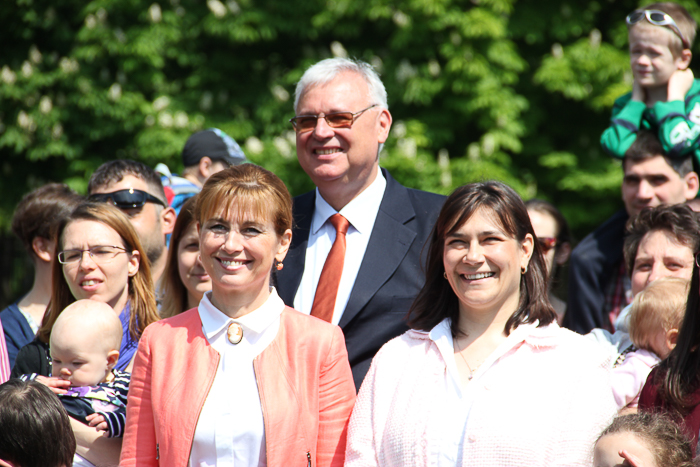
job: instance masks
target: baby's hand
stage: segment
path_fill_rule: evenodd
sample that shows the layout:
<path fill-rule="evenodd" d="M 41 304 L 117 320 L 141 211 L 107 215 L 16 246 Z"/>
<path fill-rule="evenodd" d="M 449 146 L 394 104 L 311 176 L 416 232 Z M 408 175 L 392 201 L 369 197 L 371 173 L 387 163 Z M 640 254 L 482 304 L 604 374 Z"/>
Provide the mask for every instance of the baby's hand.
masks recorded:
<path fill-rule="evenodd" d="M 681 100 L 682 102 L 692 85 L 694 80 L 693 70 L 687 69 L 685 70 L 676 70 L 671 76 L 668 83 L 667 98 L 668 101 Z"/>
<path fill-rule="evenodd" d="M 45 385 L 50 388 L 53 393 L 58 394 L 63 394 L 68 393 L 66 389 L 70 387 L 70 381 L 61 379 L 62 378 L 54 377 L 37 376 L 36 381 L 41 383 Z"/>
<path fill-rule="evenodd" d="M 87 416 L 86 419 L 89 423 L 88 422 L 89 426 L 96 428 L 96 429 L 104 432 L 102 436 L 108 436 L 107 429 L 108 431 L 108 425 L 103 415 L 96 413 L 94 413 Z"/>

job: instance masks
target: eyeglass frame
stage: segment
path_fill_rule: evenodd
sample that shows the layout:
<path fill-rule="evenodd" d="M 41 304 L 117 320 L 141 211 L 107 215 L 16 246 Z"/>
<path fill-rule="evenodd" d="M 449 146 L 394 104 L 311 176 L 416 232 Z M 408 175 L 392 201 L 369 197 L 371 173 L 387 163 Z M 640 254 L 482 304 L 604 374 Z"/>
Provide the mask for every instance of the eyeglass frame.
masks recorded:
<path fill-rule="evenodd" d="M 104 202 L 112 205 L 120 209 L 132 209 L 141 208 L 148 202 L 160 205 L 165 208 L 169 207 L 164 201 L 146 191 L 132 188 L 125 188 L 127 189 L 118 190 L 108 193 L 94 193 L 89 195 L 88 200 L 96 202 Z M 129 205 L 120 206 L 112 196 L 110 199 L 110 195 L 123 192 L 136 193 L 141 193 L 145 199 L 141 205 L 132 203 Z"/>
<path fill-rule="evenodd" d="M 85 253 L 87 252 L 91 259 L 97 263 L 99 262 L 94 259 L 92 250 L 102 248 L 115 248 L 122 251 L 115 252 L 113 258 L 117 255 L 121 253 L 128 253 L 129 251 L 124 247 L 113 245 L 97 245 L 87 249 L 69 249 L 58 252 L 57 257 L 60 264 L 65 265 L 71 264 L 78 263 L 82 260 Z M 67 261 L 61 259 L 62 256 L 64 256 L 65 252 L 80 252 L 80 256 L 74 261 Z"/>
<path fill-rule="evenodd" d="M 374 104 L 355 113 L 348 111 L 338 112 L 334 112 L 327 114 L 323 113 L 317 114 L 309 114 L 299 115 L 292 118 L 288 121 L 293 125 L 296 133 L 304 133 L 314 131 L 318 124 L 318 119 L 323 118 L 330 128 L 352 128 L 356 119 L 368 110 L 369 110 L 380 105 L 378 104 Z M 341 114 L 348 114 L 352 116 L 349 126 L 335 126 L 328 120 L 328 116 L 339 115 Z M 304 118 L 309 118 L 314 117 L 315 123 L 313 127 L 305 130 L 300 130 L 297 125 L 297 120 Z"/>
<path fill-rule="evenodd" d="M 555 237 L 537 237 L 537 241 L 539 244 L 544 254 L 546 254 L 551 250 L 556 248 L 558 244 L 558 239 Z"/>
<path fill-rule="evenodd" d="M 666 27 L 674 32 L 681 40 L 684 49 L 690 49 L 690 45 L 688 41 L 684 36 L 674 19 L 668 13 L 658 10 L 637 9 L 626 16 L 626 24 L 629 26 L 639 23 L 642 19 L 646 19 L 648 23 L 657 26 Z M 652 21 L 651 16 L 654 13 L 661 14 L 664 18 L 663 22 Z M 641 14 L 636 21 L 632 21 L 630 17 L 636 13 Z"/>

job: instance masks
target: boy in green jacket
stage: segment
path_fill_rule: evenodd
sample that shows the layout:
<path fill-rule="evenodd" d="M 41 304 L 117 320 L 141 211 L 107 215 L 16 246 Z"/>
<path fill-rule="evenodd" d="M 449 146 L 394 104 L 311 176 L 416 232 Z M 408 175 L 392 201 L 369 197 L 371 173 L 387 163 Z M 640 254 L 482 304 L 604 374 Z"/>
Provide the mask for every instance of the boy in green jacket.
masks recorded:
<path fill-rule="evenodd" d="M 668 157 L 682 157 L 693 155 L 695 168 L 700 166 L 700 80 L 695 80 L 692 72 L 688 67 L 692 58 L 691 47 L 695 38 L 697 25 L 685 8 L 674 3 L 665 2 L 652 4 L 629 14 L 626 19 L 629 31 L 630 57 L 633 79 L 633 91 L 618 98 L 613 108 L 611 124 L 603 133 L 600 142 L 608 154 L 621 159 L 635 140 L 640 129 L 656 132 Z"/>

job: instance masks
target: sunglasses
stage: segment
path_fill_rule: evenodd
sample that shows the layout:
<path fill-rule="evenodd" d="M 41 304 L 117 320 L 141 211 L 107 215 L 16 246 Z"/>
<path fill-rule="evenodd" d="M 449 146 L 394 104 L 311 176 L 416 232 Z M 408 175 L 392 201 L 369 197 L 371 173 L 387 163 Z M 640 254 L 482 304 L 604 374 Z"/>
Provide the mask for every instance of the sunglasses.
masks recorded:
<path fill-rule="evenodd" d="M 314 130 L 317 124 L 319 118 L 323 118 L 331 128 L 351 128 L 357 118 L 366 111 L 374 107 L 378 106 L 378 104 L 374 104 L 364 109 L 354 113 L 350 112 L 336 112 L 327 114 L 309 115 L 302 115 L 294 117 L 289 120 L 297 133 L 302 133 Z"/>
<path fill-rule="evenodd" d="M 543 254 L 547 254 L 551 249 L 555 247 L 557 243 L 557 239 L 554 237 L 538 237 L 537 240 L 542 250 Z"/>
<path fill-rule="evenodd" d="M 690 45 L 681 32 L 678 26 L 671 16 L 664 12 L 657 10 L 635 10 L 626 17 L 626 23 L 630 26 L 639 22 L 645 18 L 650 24 L 658 26 L 666 27 L 673 31 L 681 40 L 684 48 L 689 49 Z"/>
<path fill-rule="evenodd" d="M 120 209 L 127 209 L 140 208 L 144 206 L 146 202 L 151 202 L 166 207 L 167 206 L 162 200 L 144 191 L 131 188 L 108 193 L 99 193 L 90 195 L 88 199 L 91 201 L 101 202 L 105 202 L 113 205 Z"/>

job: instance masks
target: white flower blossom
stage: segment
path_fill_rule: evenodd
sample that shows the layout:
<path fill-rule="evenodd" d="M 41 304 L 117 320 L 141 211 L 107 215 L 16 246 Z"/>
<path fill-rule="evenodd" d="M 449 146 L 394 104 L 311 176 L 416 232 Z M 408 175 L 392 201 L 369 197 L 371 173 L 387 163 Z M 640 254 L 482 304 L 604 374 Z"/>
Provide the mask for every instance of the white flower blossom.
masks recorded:
<path fill-rule="evenodd" d="M 186 128 L 189 122 L 189 119 L 186 113 L 182 111 L 179 111 L 175 113 L 174 119 L 174 123 L 175 127 L 180 128 Z"/>
<path fill-rule="evenodd" d="M 207 5 L 210 10 L 215 16 L 220 18 L 225 16 L 227 13 L 227 9 L 225 5 L 221 1 L 217 0 L 207 0 Z"/>
<path fill-rule="evenodd" d="M 63 135 L 63 128 L 61 124 L 60 123 L 56 123 L 52 128 L 52 132 L 51 132 L 53 139 L 57 140 L 58 139 Z"/>
<path fill-rule="evenodd" d="M 331 52 L 335 58 L 336 57 L 347 58 L 347 55 L 348 57 L 347 51 L 341 43 L 337 41 L 333 41 L 330 45 Z"/>
<path fill-rule="evenodd" d="M 36 64 L 38 64 L 42 61 L 42 57 L 43 58 L 41 53 L 35 45 L 30 46 L 29 55 L 30 60 Z"/>
<path fill-rule="evenodd" d="M 274 85 L 271 90 L 273 95 L 280 101 L 284 102 L 288 101 L 289 97 L 290 97 L 288 91 L 281 86 L 279 85 Z"/>
<path fill-rule="evenodd" d="M 22 75 L 26 78 L 30 77 L 33 73 L 33 68 L 31 64 L 27 61 L 24 61 L 21 68 Z"/>
<path fill-rule="evenodd" d="M 245 143 L 246 151 L 255 154 L 260 154 L 264 150 L 264 146 L 262 142 L 257 138 L 252 136 L 247 139 Z"/>
<path fill-rule="evenodd" d="M 53 105 L 51 99 L 47 96 L 43 96 L 40 101 L 39 106 L 40 111 L 44 114 L 48 114 L 52 109 Z"/>
<path fill-rule="evenodd" d="M 85 19 L 85 24 L 88 29 L 92 29 L 96 26 L 97 22 L 97 20 L 94 15 L 90 14 L 88 14 Z"/>
<path fill-rule="evenodd" d="M 153 101 L 153 109 L 158 112 L 163 110 L 169 106 L 170 102 L 170 101 L 169 97 L 165 96 L 160 96 Z"/>
<path fill-rule="evenodd" d="M 161 112 L 158 116 L 158 121 L 159 125 L 165 128 L 168 128 L 173 126 L 173 118 L 171 114 L 167 112 Z"/>
<path fill-rule="evenodd" d="M 401 11 L 397 11 L 393 13 L 392 19 L 396 25 L 402 28 L 407 26 L 409 25 L 411 21 L 410 17 Z"/>
<path fill-rule="evenodd" d="M 240 13 L 241 9 L 238 3 L 234 0 L 229 0 L 226 4 L 230 12 L 235 15 L 239 13 Z"/>
<path fill-rule="evenodd" d="M 278 136 L 273 139 L 273 144 L 277 150 L 283 157 L 288 159 L 292 157 L 292 148 L 288 141 L 282 137 Z"/>
<path fill-rule="evenodd" d="M 162 11 L 160 5 L 157 3 L 153 3 L 149 8 L 149 14 L 150 18 L 153 23 L 157 23 L 161 21 L 162 17 Z"/>
<path fill-rule="evenodd" d="M 108 95 L 110 100 L 115 101 L 119 100 L 121 98 L 122 94 L 122 89 L 120 84 L 116 83 L 115 83 L 110 86 L 110 87 L 108 91 Z"/>
<path fill-rule="evenodd" d="M 72 73 L 78 71 L 79 67 L 78 62 L 74 59 L 64 57 L 59 61 L 59 66 L 63 72 L 67 74 Z"/>
<path fill-rule="evenodd" d="M 16 75 L 6 64 L 0 71 L 0 80 L 1 80 L 7 84 L 11 85 L 15 83 L 16 79 Z"/>

